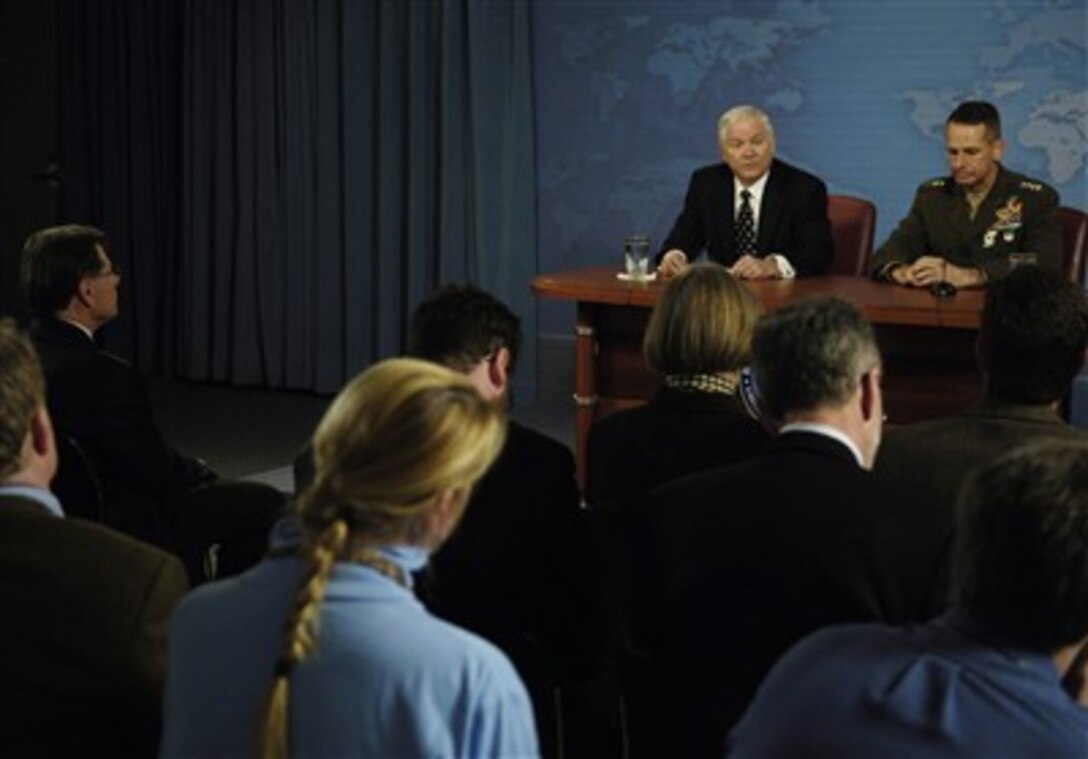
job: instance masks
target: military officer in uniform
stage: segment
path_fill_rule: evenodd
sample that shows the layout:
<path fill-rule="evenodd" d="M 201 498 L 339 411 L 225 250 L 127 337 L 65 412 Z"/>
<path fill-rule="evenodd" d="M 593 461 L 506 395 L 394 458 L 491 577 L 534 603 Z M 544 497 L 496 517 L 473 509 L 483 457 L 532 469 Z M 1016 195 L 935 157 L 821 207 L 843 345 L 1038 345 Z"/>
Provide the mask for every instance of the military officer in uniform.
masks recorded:
<path fill-rule="evenodd" d="M 1056 191 L 1047 185 L 1003 168 L 1000 161 L 1004 148 L 998 111 L 991 103 L 970 100 L 957 107 L 947 119 L 945 133 L 947 158 L 952 176 L 929 180 L 919 187 L 909 213 L 875 255 L 872 273 L 875 278 L 907 286 L 931 287 L 946 283 L 956 288 L 982 287 L 988 280 L 1002 276 L 1010 269 L 1010 253 L 1034 253 L 1039 265 L 1059 271 L 1062 265 L 1062 235 L 1057 213 L 1059 201 Z"/>

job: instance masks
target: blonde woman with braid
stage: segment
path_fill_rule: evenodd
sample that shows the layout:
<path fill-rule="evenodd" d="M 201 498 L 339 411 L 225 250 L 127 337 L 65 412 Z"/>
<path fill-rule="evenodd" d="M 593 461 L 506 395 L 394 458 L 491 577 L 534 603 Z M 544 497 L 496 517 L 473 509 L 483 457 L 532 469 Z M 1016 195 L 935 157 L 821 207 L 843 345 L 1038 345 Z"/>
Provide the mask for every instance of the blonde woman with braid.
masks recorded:
<path fill-rule="evenodd" d="M 532 756 L 538 754 L 531 704 L 509 660 L 485 640 L 430 615 L 411 593 L 411 573 L 421 568 L 454 529 L 473 485 L 495 458 L 505 434 L 501 411 L 485 401 L 465 377 L 440 366 L 413 359 L 393 359 L 376 365 L 352 381 L 331 405 L 314 436 L 315 479 L 297 503 L 302 548 L 274 556 L 241 576 L 203 588 L 185 599 L 171 622 L 163 756 L 328 757 L 445 757 Z"/>

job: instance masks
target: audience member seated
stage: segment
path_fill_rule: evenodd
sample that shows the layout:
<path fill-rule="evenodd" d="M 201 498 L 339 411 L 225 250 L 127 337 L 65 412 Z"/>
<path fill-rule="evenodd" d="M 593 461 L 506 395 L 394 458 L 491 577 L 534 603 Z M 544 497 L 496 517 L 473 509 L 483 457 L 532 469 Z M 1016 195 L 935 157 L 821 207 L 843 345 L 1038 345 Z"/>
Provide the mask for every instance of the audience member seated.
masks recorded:
<path fill-rule="evenodd" d="M 593 597 L 586 579 L 587 547 L 572 454 L 566 446 L 516 422 L 508 421 L 506 440 L 498 459 L 473 491 L 464 519 L 455 535 L 419 577 L 419 594 L 431 611 L 492 641 L 511 658 L 533 697 L 545 755 L 556 754 L 555 687 L 582 678 L 594 664 L 599 648 L 594 622 Z M 414 312 L 409 331 L 408 353 L 465 374 L 487 402 L 504 411 L 510 395 L 510 382 L 522 340 L 520 320 L 507 306 L 473 285 L 445 285 L 421 302 Z M 296 486 L 305 484 L 313 462 L 307 450 L 296 461 Z"/>
<path fill-rule="evenodd" d="M 301 548 L 289 549 L 241 575 L 194 591 L 178 608 L 171 625 L 163 756 L 529 756 L 537 752 L 530 699 L 507 658 L 490 643 L 429 614 L 412 593 L 412 576 L 444 542 L 461 517 L 471 489 L 501 449 L 504 423 L 501 410 L 484 400 L 467 378 L 440 366 L 412 359 L 392 359 L 375 365 L 347 385 L 327 411 L 314 436 L 315 477 L 296 505 L 304 533 Z"/>
<path fill-rule="evenodd" d="M 632 746 L 641 755 L 719 756 L 728 731 L 777 657 L 803 636 L 823 626 L 841 622 L 914 619 L 925 613 L 934 567 L 940 562 L 940 535 L 917 523 L 880 489 L 869 470 L 879 444 L 883 415 L 880 357 L 871 327 L 853 305 L 835 298 L 815 298 L 787 305 L 760 320 L 752 342 L 753 363 L 764 412 L 783 426 L 765 453 L 728 467 L 693 474 L 658 488 L 636 512 L 632 526 L 635 564 L 632 635 L 637 652 L 626 661 L 625 682 L 633 727 Z"/>
<path fill-rule="evenodd" d="M 43 229 L 30 237 L 23 250 L 22 275 L 24 294 L 32 316 L 30 335 L 41 357 L 47 383 L 47 404 L 58 431 L 75 439 L 88 456 L 102 482 L 106 523 L 124 532 L 176 551 L 183 557 L 194 582 L 203 578 L 203 556 L 210 545 L 219 544 L 219 574 L 232 574 L 256 562 L 264 553 L 268 529 L 284 504 L 281 494 L 261 484 L 218 481 L 215 474 L 203 462 L 181 455 L 166 442 L 155 423 L 145 381 L 128 362 L 98 346 L 99 330 L 118 315 L 119 269 L 110 261 L 106 236 L 94 227 L 72 225 Z"/>
<path fill-rule="evenodd" d="M 1082 690 L 1088 632 L 1088 446 L 1050 440 L 1005 455 L 983 467 L 970 480 L 960 499 L 952 571 L 952 610 L 925 625 L 902 628 L 866 625 L 836 627 L 816 633 L 791 650 L 773 669 L 731 739 L 732 757 L 800 756 L 901 756 L 950 757 L 1082 757 L 1088 755 L 1088 712 L 1084 691 L 1065 691 L 1060 679 Z"/>
<path fill-rule="evenodd" d="M 646 364 L 660 376 L 663 384 L 648 404 L 616 412 L 598 420 L 590 430 L 587 452 L 586 492 L 597 563 L 595 573 L 600 608 L 606 617 L 610 659 L 600 687 L 618 704 L 620 691 L 614 656 L 626 640 L 631 592 L 631 553 L 627 518 L 633 504 L 656 486 L 692 472 L 725 465 L 757 454 L 772 438 L 741 399 L 740 370 L 749 361 L 751 334 L 762 308 L 752 294 L 721 264 L 697 262 L 685 268 L 667 283 L 647 325 L 643 345 Z"/>
<path fill-rule="evenodd" d="M 1082 286 L 1067 281 L 1060 273 L 1026 265 L 989 285 L 982 316 L 977 353 L 984 378 L 984 396 L 977 404 L 954 416 L 888 429 L 875 463 L 875 474 L 895 491 L 909 494 L 918 513 L 935 522 L 943 522 L 950 542 L 957 494 L 968 471 L 1019 444 L 1043 438 L 1088 442 L 1088 435 L 1062 421 L 1057 409 L 1081 368 L 1088 345 L 1088 301 Z"/>
<path fill-rule="evenodd" d="M 10 321 L 0 322 L 0 594 L 4 608 L 0 629 L 0 646 L 6 654 L 0 660 L 0 755 L 9 757 L 64 756 L 154 756 L 160 736 L 166 626 L 169 615 L 187 588 L 182 564 L 168 554 L 96 524 L 65 517 L 61 504 L 47 488 L 56 471 L 57 455 L 53 430 L 45 404 L 45 389 L 41 368 L 29 342 Z"/>
<path fill-rule="evenodd" d="M 722 266 L 715 263 L 696 263 L 668 282 L 646 328 L 643 345 L 646 364 L 663 378 L 662 387 L 647 405 L 613 413 L 597 421 L 590 430 L 587 452 L 587 503 L 591 509 L 620 509 L 655 486 L 685 474 L 730 463 L 752 456 L 766 446 L 771 437 L 742 401 L 739 390 L 740 370 L 749 361 L 751 334 L 761 310 L 757 299 Z"/>

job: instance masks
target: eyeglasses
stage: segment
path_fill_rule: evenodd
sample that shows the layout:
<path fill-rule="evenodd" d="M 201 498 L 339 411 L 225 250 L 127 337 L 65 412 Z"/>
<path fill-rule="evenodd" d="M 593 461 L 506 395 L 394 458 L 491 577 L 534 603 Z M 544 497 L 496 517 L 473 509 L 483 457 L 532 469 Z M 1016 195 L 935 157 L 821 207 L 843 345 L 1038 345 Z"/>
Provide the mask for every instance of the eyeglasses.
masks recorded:
<path fill-rule="evenodd" d="M 104 271 L 98 272 L 90 276 L 93 278 L 103 278 L 111 275 L 120 278 L 122 274 L 121 268 L 115 264 L 111 263 L 110 268 Z"/>

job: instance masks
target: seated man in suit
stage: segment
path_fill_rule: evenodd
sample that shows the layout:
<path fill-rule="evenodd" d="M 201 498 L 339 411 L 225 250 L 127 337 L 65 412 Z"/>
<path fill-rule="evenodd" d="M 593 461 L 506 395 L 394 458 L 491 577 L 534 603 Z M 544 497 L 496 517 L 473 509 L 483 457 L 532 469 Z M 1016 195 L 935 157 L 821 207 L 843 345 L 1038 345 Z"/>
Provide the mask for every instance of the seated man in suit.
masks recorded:
<path fill-rule="evenodd" d="M 586 580 L 587 536 L 579 501 L 573 456 L 566 446 L 514 421 L 509 421 L 504 448 L 493 466 L 476 487 L 456 533 L 432 560 L 420 583 L 420 595 L 433 612 L 490 640 L 510 656 L 530 691 L 538 717 L 542 748 L 546 754 L 554 753 L 553 687 L 589 673 L 599 648 L 590 583 Z M 434 292 L 415 309 L 409 331 L 408 354 L 444 365 L 467 375 L 484 397 L 503 407 L 508 403 L 510 380 L 522 338 L 519 318 L 490 294 L 470 285 L 447 285 Z M 308 448 L 296 463 L 296 486 L 298 490 L 312 478 L 312 460 Z"/>
<path fill-rule="evenodd" d="M 838 622 L 912 619 L 924 615 L 932 575 L 940 553 L 940 534 L 935 537 L 878 488 L 870 472 L 882 431 L 881 359 L 871 327 L 853 305 L 833 297 L 797 301 L 765 316 L 756 327 L 752 345 L 753 364 L 764 413 L 783 425 L 766 452 L 729 467 L 696 473 L 655 490 L 636 515 L 632 526 L 636 577 L 632 611 L 632 641 L 646 661 L 636 688 L 641 694 L 668 693 L 640 712 L 635 724 L 654 727 L 640 741 L 648 754 L 719 755 L 728 730 L 775 659 L 801 637 L 821 627 Z"/>
<path fill-rule="evenodd" d="M 203 556 L 209 545 L 220 544 L 220 574 L 231 574 L 254 563 L 263 555 L 268 530 L 283 503 L 283 497 L 270 487 L 254 483 L 224 483 L 201 461 L 183 456 L 165 441 L 153 418 L 146 382 L 128 362 L 98 346 L 98 331 L 118 315 L 119 268 L 110 260 L 106 235 L 91 226 L 69 225 L 44 229 L 32 235 L 24 246 L 22 265 L 23 292 L 32 316 L 30 333 L 41 359 L 47 382 L 47 404 L 58 431 L 75 438 L 88 455 L 103 485 L 106 523 L 123 532 L 179 552 L 188 566 L 193 583 L 203 578 Z"/>
<path fill-rule="evenodd" d="M 768 115 L 752 105 L 740 105 L 726 111 L 718 121 L 719 146 L 724 163 L 698 168 L 692 175 L 683 208 L 657 257 L 658 271 L 667 278 L 678 272 L 705 249 L 710 259 L 729 267 L 732 274 L 741 279 L 789 278 L 821 273 L 830 266 L 833 256 L 826 185 L 818 178 L 776 159 L 774 130 Z"/>
<path fill-rule="evenodd" d="M 1052 439 L 1088 442 L 1088 434 L 1063 422 L 1057 411 L 1083 364 L 1088 343 L 1088 299 L 1083 288 L 1056 272 L 1026 265 L 989 285 L 982 313 L 977 353 L 984 380 L 984 397 L 957 415 L 888 429 L 876 461 L 874 472 L 893 491 L 909 494 L 918 513 L 935 522 L 943 522 L 950 542 L 954 519 L 954 507 L 958 492 L 968 472 L 1011 448 L 1033 440 Z"/>
<path fill-rule="evenodd" d="M 1088 703 L 1084 687 L 1085 648 L 1088 644 L 1088 447 L 1081 443 L 1048 441 L 1006 454 L 976 472 L 960 498 L 953 566 L 953 610 L 923 626 L 899 628 L 871 625 L 834 627 L 812 635 L 784 656 L 771 672 L 731 738 L 731 756 L 775 756 L 1082 757 L 1088 755 L 1088 710 L 1074 702 Z"/>
<path fill-rule="evenodd" d="M 0 756 L 152 756 L 157 752 L 165 662 L 165 637 L 169 615 L 187 587 L 183 567 L 171 555 L 89 522 L 65 518 L 61 504 L 48 489 L 58 464 L 53 430 L 45 404 L 45 389 L 41 368 L 29 342 L 10 321 L 0 322 L 0 597 L 4 610 L 0 627 L 0 721 Z"/>
<path fill-rule="evenodd" d="M 951 176 L 928 180 L 918 188 L 911 209 L 886 242 L 874 254 L 873 277 L 911 287 L 930 287 L 944 282 L 958 288 L 978 287 L 1009 272 L 1011 253 L 1035 253 L 1039 265 L 1056 271 L 1062 268 L 1062 234 L 1057 212 L 1059 199 L 1054 189 L 1036 180 L 1008 170 L 999 162 L 1004 152 L 999 113 L 991 103 L 970 100 L 957 107 L 947 119 L 945 131 L 946 153 Z"/>

